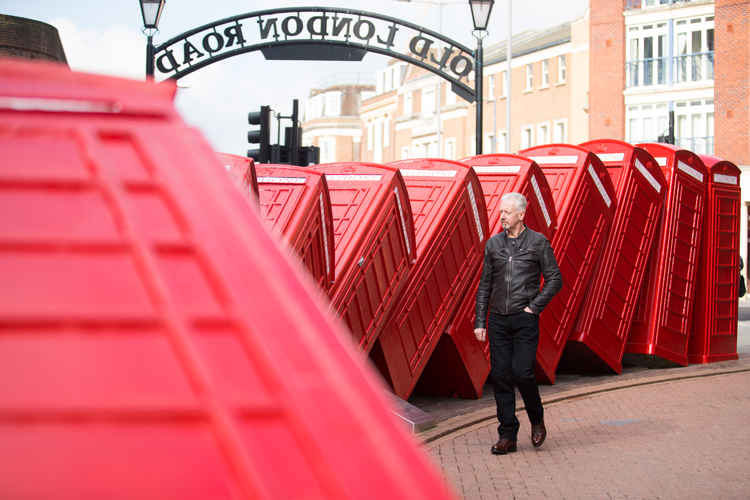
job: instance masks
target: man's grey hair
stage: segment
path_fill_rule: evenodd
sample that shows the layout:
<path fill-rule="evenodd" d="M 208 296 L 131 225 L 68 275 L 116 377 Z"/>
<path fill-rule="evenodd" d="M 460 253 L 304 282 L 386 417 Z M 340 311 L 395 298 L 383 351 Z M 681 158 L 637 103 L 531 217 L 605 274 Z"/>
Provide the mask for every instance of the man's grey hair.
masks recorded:
<path fill-rule="evenodd" d="M 501 201 L 509 200 L 513 201 L 517 209 L 521 211 L 525 211 L 527 206 L 527 200 L 525 196 L 520 193 L 514 192 L 504 194 L 501 198 Z"/>

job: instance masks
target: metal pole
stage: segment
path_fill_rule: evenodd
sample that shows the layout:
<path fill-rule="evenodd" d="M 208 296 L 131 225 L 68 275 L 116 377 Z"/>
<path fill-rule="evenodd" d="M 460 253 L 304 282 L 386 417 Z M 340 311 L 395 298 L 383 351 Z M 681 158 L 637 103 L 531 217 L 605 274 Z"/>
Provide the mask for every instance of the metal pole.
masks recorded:
<path fill-rule="evenodd" d="M 512 57 L 511 45 L 512 37 L 512 23 L 511 19 L 512 13 L 512 0 L 508 0 L 508 13 L 507 11 L 508 24 L 507 28 L 508 30 L 506 48 L 506 59 L 507 63 L 506 80 L 506 137 L 507 147 L 506 152 L 511 154 L 511 71 L 512 67 L 511 63 Z"/>
<path fill-rule="evenodd" d="M 146 67 L 146 77 L 153 79 L 154 75 L 154 54 L 153 37 L 150 33 L 148 36 L 147 34 Z"/>
<path fill-rule="evenodd" d="M 438 157 L 443 157 L 442 140 L 442 136 L 441 131 L 442 127 L 441 118 L 441 111 L 442 101 L 441 97 L 442 91 L 442 80 L 438 78 L 437 89 L 437 110 L 436 114 L 437 124 L 437 129 Z M 442 2 L 438 2 L 439 10 L 439 33 L 443 33 L 443 9 L 444 5 Z"/>
<path fill-rule="evenodd" d="M 482 138 L 483 118 L 482 114 L 483 102 L 483 54 L 482 39 L 477 36 L 477 47 L 475 53 L 475 75 L 476 97 L 476 149 L 475 154 L 478 155 L 482 154 Z"/>

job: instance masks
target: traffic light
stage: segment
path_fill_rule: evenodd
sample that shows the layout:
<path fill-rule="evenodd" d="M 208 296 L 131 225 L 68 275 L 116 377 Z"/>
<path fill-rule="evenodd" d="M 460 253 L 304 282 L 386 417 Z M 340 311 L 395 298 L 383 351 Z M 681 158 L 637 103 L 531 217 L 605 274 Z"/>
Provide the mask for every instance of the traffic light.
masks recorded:
<path fill-rule="evenodd" d="M 319 156 L 319 147 L 315 146 L 309 146 L 300 148 L 299 159 L 299 165 L 303 166 L 307 166 L 312 164 L 316 164 L 320 163 Z"/>
<path fill-rule="evenodd" d="M 247 156 L 253 158 L 256 163 L 269 163 L 270 159 L 270 106 L 265 105 L 260 107 L 260 112 L 248 112 L 248 123 L 251 125 L 260 125 L 259 129 L 254 129 L 247 132 L 247 139 L 250 144 L 259 144 L 258 149 L 248 149 Z"/>

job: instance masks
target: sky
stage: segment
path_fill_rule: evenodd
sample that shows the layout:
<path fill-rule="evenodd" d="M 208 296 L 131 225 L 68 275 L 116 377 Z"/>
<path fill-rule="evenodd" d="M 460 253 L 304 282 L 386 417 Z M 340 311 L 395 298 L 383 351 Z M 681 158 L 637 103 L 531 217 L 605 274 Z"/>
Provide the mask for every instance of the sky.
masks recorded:
<path fill-rule="evenodd" d="M 359 62 L 266 61 L 259 51 L 229 58 L 205 67 L 179 80 L 176 107 L 186 121 L 201 130 L 216 151 L 244 155 L 247 149 L 247 113 L 266 103 L 283 115 L 291 115 L 292 99 L 299 98 L 301 111 L 310 89 L 359 74 L 362 80 L 374 83 L 376 72 L 388 64 L 385 56 L 369 53 Z M 142 31 L 142 20 L 138 0 L 109 0 L 98 2 L 87 0 L 0 0 L 0 13 L 43 21 L 58 28 L 69 65 L 74 70 L 140 79 L 145 79 L 145 56 L 146 38 Z M 286 7 L 317 6 L 348 8 L 379 13 L 421 25 L 450 37 L 471 48 L 475 47 L 470 10 L 466 0 L 414 0 L 410 2 L 391 0 L 372 1 L 358 0 L 271 1 L 265 0 L 167 0 L 154 41 L 156 45 L 193 28 L 224 18 L 253 11 Z M 485 47 L 506 39 L 508 28 L 508 2 L 512 2 L 512 30 L 514 34 L 530 29 L 542 29 L 581 17 L 588 5 L 588 0 L 497 0 L 493 9 L 484 43 Z"/>

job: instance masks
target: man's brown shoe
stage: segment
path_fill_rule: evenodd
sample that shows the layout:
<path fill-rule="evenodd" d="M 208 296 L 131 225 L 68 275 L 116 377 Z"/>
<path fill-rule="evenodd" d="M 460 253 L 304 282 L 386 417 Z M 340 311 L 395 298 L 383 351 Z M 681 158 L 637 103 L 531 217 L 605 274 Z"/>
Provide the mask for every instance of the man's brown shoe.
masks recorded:
<path fill-rule="evenodd" d="M 497 455 L 504 455 L 508 453 L 515 452 L 517 449 L 517 445 L 516 440 L 511 440 L 507 438 L 500 438 L 495 445 L 492 446 L 491 450 L 492 454 Z"/>
<path fill-rule="evenodd" d="M 546 429 L 543 421 L 539 424 L 532 425 L 531 440 L 534 447 L 540 447 L 543 443 L 546 437 Z"/>

